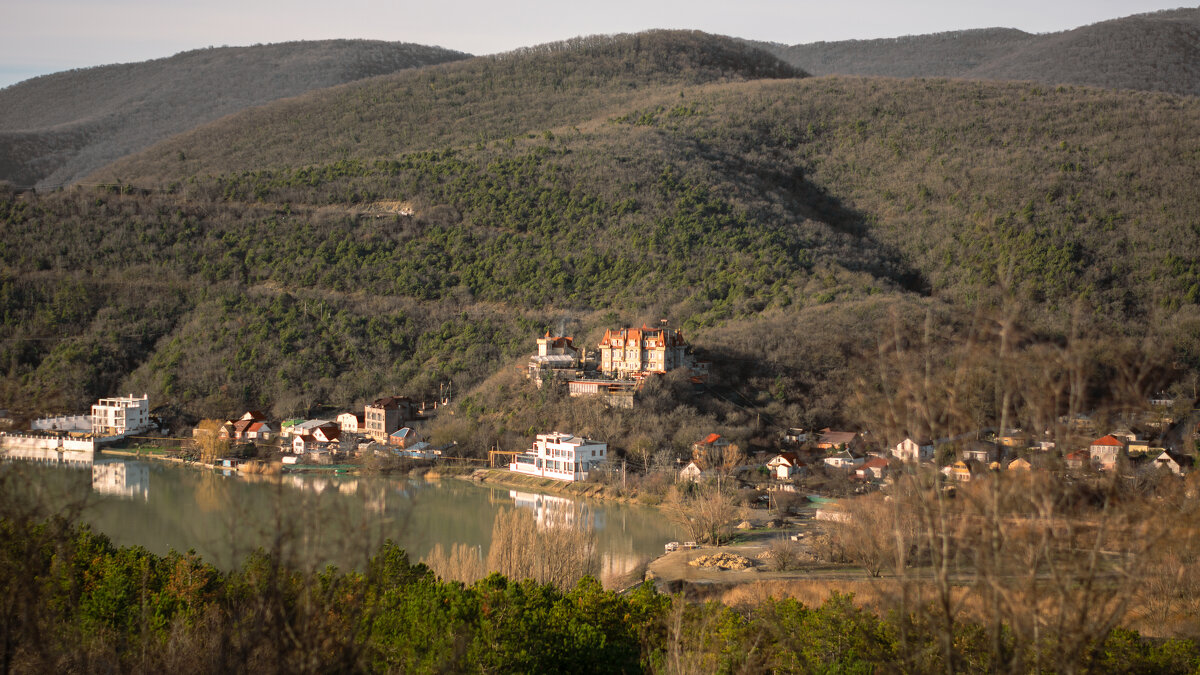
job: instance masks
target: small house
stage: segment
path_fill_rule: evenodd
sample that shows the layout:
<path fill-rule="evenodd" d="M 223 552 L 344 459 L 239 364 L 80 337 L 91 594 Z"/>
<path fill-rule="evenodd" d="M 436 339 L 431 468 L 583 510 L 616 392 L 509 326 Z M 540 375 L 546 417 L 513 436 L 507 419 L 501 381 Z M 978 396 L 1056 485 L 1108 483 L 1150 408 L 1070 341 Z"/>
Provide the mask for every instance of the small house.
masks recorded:
<path fill-rule="evenodd" d="M 799 474 L 803 470 L 805 465 L 794 452 L 785 452 L 777 455 L 768 461 L 766 465 L 770 470 L 774 477 L 780 480 L 787 480 Z"/>
<path fill-rule="evenodd" d="M 824 458 L 824 463 L 830 467 L 840 469 L 852 469 L 864 463 L 864 458 L 856 456 L 848 450 L 843 450 Z"/>
<path fill-rule="evenodd" d="M 879 457 L 872 457 L 855 469 L 856 477 L 865 480 L 881 480 L 887 476 L 890 468 L 889 462 L 885 458 Z"/>
<path fill-rule="evenodd" d="M 1032 464 L 1026 459 L 1022 458 L 1016 458 L 1007 464 L 1007 471 L 1032 471 Z"/>
<path fill-rule="evenodd" d="M 817 448 L 822 450 L 849 449 L 856 447 L 859 436 L 857 432 L 841 431 L 836 431 L 826 428 L 819 433 L 817 437 Z"/>
<path fill-rule="evenodd" d="M 1091 455 L 1088 450 L 1082 449 L 1067 454 L 1065 458 L 1065 464 L 1068 469 L 1077 470 L 1081 470 L 1091 465 Z"/>
<path fill-rule="evenodd" d="M 704 471 L 696 461 L 690 461 L 684 468 L 679 471 L 679 480 L 685 482 L 697 482 L 704 475 Z"/>
<path fill-rule="evenodd" d="M 1183 475 L 1191 470 L 1194 461 L 1192 457 L 1168 451 L 1164 451 L 1154 459 L 1156 466 L 1165 468 L 1177 475 Z"/>
<path fill-rule="evenodd" d="M 340 430 L 344 433 L 348 433 L 355 434 L 362 433 L 365 429 L 364 417 L 362 413 L 356 413 L 346 412 L 339 415 L 336 420 Z"/>
<path fill-rule="evenodd" d="M 916 441 L 909 437 L 906 438 L 890 449 L 891 454 L 904 462 L 926 462 L 931 461 L 934 457 L 934 446 L 932 441 L 926 440 Z"/>

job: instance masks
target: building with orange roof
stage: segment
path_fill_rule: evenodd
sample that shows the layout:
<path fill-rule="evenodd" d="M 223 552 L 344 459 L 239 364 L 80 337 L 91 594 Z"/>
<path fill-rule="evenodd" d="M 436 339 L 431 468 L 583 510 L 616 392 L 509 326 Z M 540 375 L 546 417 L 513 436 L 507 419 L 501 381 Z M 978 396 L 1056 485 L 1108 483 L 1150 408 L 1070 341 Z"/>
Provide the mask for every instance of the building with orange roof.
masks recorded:
<path fill-rule="evenodd" d="M 651 329 L 643 325 L 641 329 L 625 328 L 607 331 L 599 344 L 600 362 L 600 371 L 610 377 L 625 378 L 652 373 L 663 373 L 685 366 L 687 344 L 680 331 L 664 327 Z"/>
<path fill-rule="evenodd" d="M 1110 434 L 1091 442 L 1088 448 L 1092 461 L 1103 469 L 1111 469 L 1115 467 L 1120 457 L 1125 454 L 1126 444 L 1124 440 Z"/>

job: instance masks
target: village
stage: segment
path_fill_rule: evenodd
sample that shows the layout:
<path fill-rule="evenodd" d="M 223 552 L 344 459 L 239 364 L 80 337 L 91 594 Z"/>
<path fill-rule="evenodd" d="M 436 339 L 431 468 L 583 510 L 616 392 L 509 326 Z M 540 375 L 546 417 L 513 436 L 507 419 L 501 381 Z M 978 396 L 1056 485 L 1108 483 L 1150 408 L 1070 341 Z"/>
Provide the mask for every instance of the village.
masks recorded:
<path fill-rule="evenodd" d="M 613 482 L 618 475 L 625 492 L 637 494 L 639 485 L 663 485 L 660 474 L 669 470 L 671 484 L 723 483 L 744 493 L 745 506 L 772 503 L 772 491 L 835 498 L 887 489 L 898 471 L 936 470 L 947 485 L 966 483 L 991 471 L 1073 474 L 1168 472 L 1179 477 L 1191 471 L 1195 460 L 1185 450 L 1196 436 L 1196 416 L 1175 420 L 1170 416 L 1180 403 L 1164 394 L 1150 398 L 1142 411 L 1119 417 L 1122 424 L 1100 429 L 1086 414 L 1060 418 L 1057 430 L 981 429 L 936 439 L 913 435 L 890 437 L 880 429 L 779 429 L 769 446 L 742 447 L 715 430 L 693 439 L 689 452 L 675 452 L 672 465 L 630 464 L 627 448 L 577 435 L 568 429 L 543 429 L 522 449 L 493 448 L 486 457 L 462 457 L 450 443 L 435 447 L 427 437 L 427 425 L 445 408 L 446 398 L 431 404 L 391 394 L 366 403 L 362 409 L 321 417 L 274 420 L 254 409 L 231 418 L 204 420 L 194 427 L 172 456 L 229 469 L 264 472 L 336 466 L 346 471 L 372 458 L 457 466 L 460 472 L 485 465 L 518 474 L 567 482 Z M 594 350 L 581 349 L 570 336 L 546 334 L 536 339 L 536 349 L 522 370 L 531 387 L 556 387 L 572 398 L 596 397 L 615 409 L 634 409 L 641 389 L 650 380 L 678 370 L 698 386 L 706 383 L 710 364 L 696 359 L 682 332 L 663 323 L 658 327 L 607 329 Z M 149 395 L 100 399 L 87 414 L 34 419 L 26 432 L 0 432 L 0 446 L 9 457 L 75 459 L 106 446 L 170 436 L 152 415 Z M 654 472 L 661 480 L 645 480 Z"/>

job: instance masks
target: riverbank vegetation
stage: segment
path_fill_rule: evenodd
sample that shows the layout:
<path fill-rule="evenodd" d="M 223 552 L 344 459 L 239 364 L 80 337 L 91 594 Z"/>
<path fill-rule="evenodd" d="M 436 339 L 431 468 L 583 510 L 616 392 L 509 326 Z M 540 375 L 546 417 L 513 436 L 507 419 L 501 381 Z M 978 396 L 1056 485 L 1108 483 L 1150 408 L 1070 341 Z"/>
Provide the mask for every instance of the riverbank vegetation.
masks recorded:
<path fill-rule="evenodd" d="M 358 672 L 388 670 L 410 672 L 659 672 L 666 673 L 868 671 L 895 668 L 909 672 L 1023 672 L 1040 666 L 1062 671 L 1188 673 L 1200 665 L 1200 645 L 1187 639 L 1148 640 L 1129 630 L 1078 631 L 1070 623 L 1046 626 L 1031 643 L 1002 622 L 998 642 L 990 639 L 990 626 L 960 618 L 938 623 L 936 606 L 911 605 L 911 613 L 878 614 L 837 593 L 810 607 L 791 599 L 772 599 L 737 607 L 659 594 L 647 583 L 624 595 L 605 590 L 588 577 L 567 590 L 531 581 L 519 582 L 494 574 L 469 585 L 442 580 L 389 543 L 380 548 L 361 571 L 295 569 L 263 552 L 232 572 L 222 572 L 191 554 L 154 555 L 140 548 L 117 548 L 102 536 L 57 520 L 38 522 L 7 517 L 0 520 L 0 641 L 3 672 L 118 670 L 128 672 Z"/>

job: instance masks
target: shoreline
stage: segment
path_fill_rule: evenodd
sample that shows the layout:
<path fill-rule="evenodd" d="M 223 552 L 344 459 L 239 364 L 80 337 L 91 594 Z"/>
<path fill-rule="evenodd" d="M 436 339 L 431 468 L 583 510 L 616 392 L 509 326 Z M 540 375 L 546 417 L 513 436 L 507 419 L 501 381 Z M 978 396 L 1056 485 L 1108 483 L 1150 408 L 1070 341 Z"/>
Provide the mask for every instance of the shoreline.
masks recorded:
<path fill-rule="evenodd" d="M 596 499 L 657 509 L 660 505 L 646 503 L 631 495 L 613 494 L 614 488 L 601 484 L 581 482 L 571 482 L 511 472 L 506 469 L 486 468 L 453 477 L 478 484 L 529 490 L 581 498 Z"/>

